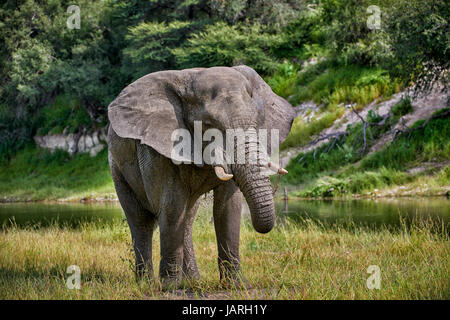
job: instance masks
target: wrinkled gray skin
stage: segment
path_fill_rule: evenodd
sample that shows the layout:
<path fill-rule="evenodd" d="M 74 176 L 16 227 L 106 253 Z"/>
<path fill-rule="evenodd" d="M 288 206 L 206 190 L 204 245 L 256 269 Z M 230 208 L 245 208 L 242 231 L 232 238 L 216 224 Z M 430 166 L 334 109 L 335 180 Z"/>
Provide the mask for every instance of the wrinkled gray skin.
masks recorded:
<path fill-rule="evenodd" d="M 183 277 L 192 278 L 199 277 L 192 241 L 192 227 L 200 196 L 210 190 L 214 192 L 213 216 L 218 248 L 218 261 L 221 279 L 236 283 L 241 280 L 239 252 L 239 241 L 242 195 L 246 199 L 250 209 L 253 226 L 257 232 L 266 233 L 272 229 L 275 217 L 272 190 L 268 176 L 261 174 L 257 165 L 243 164 L 221 164 L 226 172 L 234 175 L 233 179 L 226 181 L 219 180 L 211 165 L 198 166 L 194 164 L 174 164 L 171 158 L 172 147 L 171 134 L 177 128 L 189 129 L 193 133 L 194 121 L 203 121 L 203 131 L 209 128 L 217 128 L 224 133 L 227 128 L 252 128 L 279 129 L 280 142 L 285 139 L 291 127 L 294 116 L 293 107 L 283 99 L 274 94 L 270 88 L 254 70 L 246 66 L 224 67 L 186 69 L 181 71 L 163 71 L 150 74 L 139 79 L 124 89 L 108 108 L 110 124 L 108 134 L 109 162 L 113 179 L 120 203 L 126 215 L 131 232 L 136 258 L 137 275 L 148 274 L 153 277 L 152 256 L 152 235 L 156 225 L 160 227 L 161 260 L 159 273 L 164 285 L 177 285 Z"/>

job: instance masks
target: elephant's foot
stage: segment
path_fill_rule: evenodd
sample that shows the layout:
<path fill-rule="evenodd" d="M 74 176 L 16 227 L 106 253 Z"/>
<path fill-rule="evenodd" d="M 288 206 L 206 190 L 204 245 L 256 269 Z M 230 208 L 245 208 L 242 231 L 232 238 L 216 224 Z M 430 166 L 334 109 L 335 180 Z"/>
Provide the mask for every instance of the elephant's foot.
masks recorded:
<path fill-rule="evenodd" d="M 186 255 L 185 255 L 183 263 L 183 279 L 187 281 L 188 282 L 196 281 L 200 279 L 200 275 L 194 256 L 190 259 L 186 259 Z"/>
<path fill-rule="evenodd" d="M 149 282 L 154 281 L 154 275 L 153 268 L 146 267 L 141 265 L 137 265 L 135 271 L 135 278 L 137 282 L 144 281 Z"/>
<path fill-rule="evenodd" d="M 223 288 L 231 288 L 235 289 L 246 290 L 251 289 L 251 285 L 245 278 L 241 270 L 239 265 L 232 264 L 228 261 L 219 261 L 220 283 Z"/>
<path fill-rule="evenodd" d="M 162 290 L 167 291 L 178 289 L 180 286 L 183 272 L 182 267 L 182 255 L 173 255 L 175 256 L 164 257 L 161 259 L 160 266 L 160 273 L 159 271 L 161 282 L 161 286 Z"/>
<path fill-rule="evenodd" d="M 161 290 L 164 291 L 173 291 L 181 288 L 181 280 L 180 278 L 168 277 L 161 277 Z"/>
<path fill-rule="evenodd" d="M 201 278 L 198 270 L 185 270 L 183 269 L 182 273 L 176 276 L 165 276 L 161 277 L 161 289 L 164 291 L 171 291 L 192 286 L 193 283 L 197 281 Z"/>
<path fill-rule="evenodd" d="M 200 273 L 199 273 L 197 269 L 196 271 L 186 271 L 188 272 L 183 271 L 183 280 L 186 280 L 188 283 L 197 281 L 201 279 Z"/>

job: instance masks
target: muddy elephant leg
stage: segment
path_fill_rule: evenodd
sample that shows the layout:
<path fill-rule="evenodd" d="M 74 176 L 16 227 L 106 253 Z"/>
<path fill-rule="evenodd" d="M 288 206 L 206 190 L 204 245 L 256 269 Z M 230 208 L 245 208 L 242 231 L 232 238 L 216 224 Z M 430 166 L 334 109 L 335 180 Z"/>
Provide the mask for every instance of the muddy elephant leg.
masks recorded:
<path fill-rule="evenodd" d="M 192 239 L 192 230 L 193 224 L 197 210 L 198 210 L 199 202 L 197 201 L 188 212 L 186 217 L 185 228 L 184 240 L 183 261 L 183 276 L 189 279 L 196 279 L 200 278 L 200 276 L 197 265 L 195 257 Z"/>
<path fill-rule="evenodd" d="M 125 213 L 131 232 L 131 233 L 135 255 L 135 261 L 136 275 L 138 279 L 146 275 L 153 278 L 152 249 L 152 237 L 155 226 L 156 220 L 155 216 L 150 212 L 142 207 L 133 190 L 132 190 L 115 164 L 113 160 L 110 159 L 111 172 L 113 180 L 120 203 Z"/>
<path fill-rule="evenodd" d="M 220 276 L 221 280 L 225 282 L 231 282 L 235 285 L 241 286 L 245 281 L 242 276 L 240 267 L 239 248 L 240 227 L 242 203 L 242 194 L 233 181 L 229 181 L 214 189 L 214 199 L 213 216 L 218 248 L 218 261 Z"/>

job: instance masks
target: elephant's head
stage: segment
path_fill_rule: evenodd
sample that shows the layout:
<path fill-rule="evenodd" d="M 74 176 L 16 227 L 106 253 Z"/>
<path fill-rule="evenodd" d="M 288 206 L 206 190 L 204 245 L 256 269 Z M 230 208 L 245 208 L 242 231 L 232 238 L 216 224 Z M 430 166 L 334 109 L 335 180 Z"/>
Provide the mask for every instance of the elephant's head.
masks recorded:
<path fill-rule="evenodd" d="M 285 100 L 273 93 L 271 89 L 252 68 L 245 66 L 229 67 L 198 68 L 179 71 L 163 71 L 150 74 L 139 79 L 127 87 L 121 93 L 109 106 L 108 115 L 114 131 L 121 137 L 137 139 L 169 158 L 179 161 L 189 161 L 193 160 L 182 158 L 174 159 L 172 135 L 176 129 L 186 129 L 194 135 L 195 121 L 201 121 L 203 132 L 212 128 L 217 129 L 225 135 L 228 129 L 267 129 L 267 141 L 271 141 L 270 133 L 272 128 L 278 130 L 279 144 L 283 141 L 289 133 L 295 114 L 291 105 Z M 220 180 L 234 179 L 244 195 L 250 208 L 253 226 L 257 232 L 266 233 L 272 229 L 275 217 L 272 190 L 268 175 L 262 173 L 258 163 L 229 163 L 225 160 L 215 165 L 214 169 Z M 246 140 L 243 146 L 235 145 L 235 149 L 241 148 L 246 154 L 251 148 L 253 142 Z M 236 150 L 225 150 L 236 156 Z M 266 155 L 272 152 L 269 147 Z M 278 170 L 283 174 L 283 169 Z"/>

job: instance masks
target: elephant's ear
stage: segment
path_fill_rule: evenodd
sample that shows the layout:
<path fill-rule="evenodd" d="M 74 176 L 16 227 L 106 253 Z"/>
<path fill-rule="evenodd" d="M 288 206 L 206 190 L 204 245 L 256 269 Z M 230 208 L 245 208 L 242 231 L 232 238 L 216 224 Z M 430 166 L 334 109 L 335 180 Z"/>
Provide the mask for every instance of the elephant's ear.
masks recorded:
<path fill-rule="evenodd" d="M 291 104 L 281 97 L 275 94 L 270 87 L 258 74 L 253 68 L 243 65 L 233 67 L 233 68 L 243 74 L 250 81 L 252 89 L 252 99 L 260 111 L 261 115 L 259 123 L 260 127 L 268 130 L 268 146 L 270 146 L 270 133 L 271 129 L 277 129 L 279 133 L 279 144 L 281 144 L 286 138 L 290 131 L 294 119 L 296 115 L 295 111 Z M 271 150 L 267 151 L 271 154 Z"/>
<path fill-rule="evenodd" d="M 183 80 L 181 71 L 163 71 L 150 74 L 137 80 L 125 88 L 113 102 L 108 106 L 108 117 L 113 129 L 120 137 L 136 139 L 142 143 L 151 147 L 164 156 L 179 161 L 190 161 L 180 156 L 175 156 L 171 153 L 175 142 L 171 140 L 173 132 L 178 129 L 186 129 L 182 114 L 182 102 L 176 89 Z"/>

